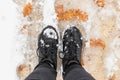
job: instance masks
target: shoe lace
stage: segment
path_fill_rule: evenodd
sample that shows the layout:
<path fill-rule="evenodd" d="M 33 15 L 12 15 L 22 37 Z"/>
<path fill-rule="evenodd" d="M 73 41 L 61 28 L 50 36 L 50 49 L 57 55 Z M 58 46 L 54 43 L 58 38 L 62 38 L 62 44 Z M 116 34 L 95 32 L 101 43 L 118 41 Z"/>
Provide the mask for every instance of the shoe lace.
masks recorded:
<path fill-rule="evenodd" d="M 68 49 L 66 49 L 65 54 L 66 55 L 68 56 L 67 60 L 76 60 L 77 58 L 77 46 L 75 42 L 74 41 L 70 41 L 72 42 L 69 42 L 68 47 Z M 69 55 L 67 55 L 68 52 Z"/>
<path fill-rule="evenodd" d="M 56 44 L 50 43 L 52 42 L 49 42 L 45 43 L 49 45 L 45 46 L 45 45 L 41 47 L 40 44 L 37 49 L 37 50 L 36 54 L 37 52 L 37 56 L 40 58 L 44 58 L 42 59 L 47 58 L 48 58 L 48 57 L 53 55 L 53 53 L 55 53 Z M 41 54 L 43 55 L 40 55 Z"/>
<path fill-rule="evenodd" d="M 70 41 L 68 45 L 67 43 L 67 47 L 69 48 L 65 49 L 64 59 L 63 57 L 64 64 L 63 62 L 63 64 L 64 66 L 63 65 L 64 69 L 67 67 L 69 67 L 67 66 L 74 63 L 75 64 L 80 64 L 78 59 L 77 58 L 77 46 L 76 42 L 72 41 L 71 42 Z"/>

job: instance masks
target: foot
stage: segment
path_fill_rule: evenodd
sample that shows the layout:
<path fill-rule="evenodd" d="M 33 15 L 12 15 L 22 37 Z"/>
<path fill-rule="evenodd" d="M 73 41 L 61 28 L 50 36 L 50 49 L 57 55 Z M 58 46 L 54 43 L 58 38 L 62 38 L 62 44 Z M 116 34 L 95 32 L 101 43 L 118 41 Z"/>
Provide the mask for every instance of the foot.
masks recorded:
<path fill-rule="evenodd" d="M 82 37 L 81 33 L 80 32 L 78 28 L 77 30 L 77 28 L 73 26 L 73 27 L 68 28 L 64 33 L 63 38 L 63 54 L 64 56 L 62 60 L 63 66 L 63 70 L 64 72 L 66 68 L 72 64 L 77 64 L 82 65 L 80 64 L 81 56 L 83 42 L 81 37 Z"/>
<path fill-rule="evenodd" d="M 53 67 L 55 70 L 57 66 L 57 57 L 58 43 L 58 34 L 55 28 L 51 26 L 47 26 L 47 27 L 43 29 L 43 30 L 39 36 L 38 41 L 38 46 L 37 53 L 39 58 L 39 62 L 42 63 L 46 63 Z"/>

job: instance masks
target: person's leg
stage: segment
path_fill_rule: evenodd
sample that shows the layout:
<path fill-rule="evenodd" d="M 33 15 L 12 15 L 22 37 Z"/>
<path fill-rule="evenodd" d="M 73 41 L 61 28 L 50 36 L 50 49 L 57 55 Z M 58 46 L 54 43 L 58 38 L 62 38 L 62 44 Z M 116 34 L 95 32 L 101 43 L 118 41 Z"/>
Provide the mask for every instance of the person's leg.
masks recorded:
<path fill-rule="evenodd" d="M 81 55 L 83 44 L 82 35 L 79 30 L 78 28 L 77 30 L 77 28 L 73 26 L 74 27 L 71 27 L 66 30 L 65 31 L 63 37 L 63 54 L 64 56 L 62 60 L 63 66 L 63 79 L 66 80 L 95 80 L 89 73 L 85 71 L 85 70 L 81 65 L 80 61 L 81 59 Z"/>
<path fill-rule="evenodd" d="M 56 30 L 56 29 L 51 26 L 47 26 L 47 27 L 43 29 L 43 30 L 39 36 L 38 41 L 38 45 L 37 54 L 39 58 L 39 63 L 34 70 L 25 80 L 56 80 L 56 76 L 57 74 L 56 70 L 57 64 L 57 58 L 58 42 L 58 34 Z"/>
<path fill-rule="evenodd" d="M 25 80 L 56 80 L 56 76 L 57 74 L 56 70 L 49 65 L 50 64 L 44 63 L 43 64 L 37 65 L 37 66 L 34 70 Z"/>
<path fill-rule="evenodd" d="M 70 65 L 68 68 L 68 69 L 65 70 L 65 73 L 63 73 L 63 79 L 66 80 L 96 80 L 87 72 L 86 71 L 81 65 L 77 64 L 72 64 L 74 65 Z"/>

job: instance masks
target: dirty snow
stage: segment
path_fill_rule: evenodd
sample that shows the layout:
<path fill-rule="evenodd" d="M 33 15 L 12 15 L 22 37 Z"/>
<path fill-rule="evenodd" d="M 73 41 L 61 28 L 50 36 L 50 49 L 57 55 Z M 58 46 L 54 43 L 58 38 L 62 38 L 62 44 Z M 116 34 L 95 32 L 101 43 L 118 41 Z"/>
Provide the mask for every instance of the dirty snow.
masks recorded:
<path fill-rule="evenodd" d="M 12 0 L 2 0 L 0 4 L 0 23 L 1 27 L 0 32 L 1 39 L 0 40 L 0 45 L 1 51 L 0 53 L 2 54 L 0 57 L 0 61 L 1 65 L 0 68 L 1 80 L 16 80 L 16 68 L 18 64 L 22 63 L 22 62 L 24 59 L 23 54 L 20 53 L 22 49 L 24 53 L 24 48 L 25 46 L 26 48 L 26 41 L 27 39 L 25 35 L 24 36 L 22 35 L 20 36 L 19 34 L 19 38 L 17 40 L 21 42 L 15 44 L 12 42 L 14 38 L 13 36 L 15 35 L 17 36 L 16 32 L 14 30 L 17 24 L 16 14 L 16 5 L 12 3 Z M 95 20 L 91 18 L 95 18 L 97 13 L 100 13 L 99 16 L 102 15 L 101 19 L 106 18 L 104 17 L 109 16 L 117 14 L 116 17 L 116 26 L 120 31 L 120 14 L 115 12 L 112 6 L 108 5 L 108 7 L 103 9 L 100 12 L 100 8 L 97 8 L 92 0 L 91 2 L 90 0 L 90 4 L 87 5 L 85 4 L 89 2 L 89 0 L 85 0 L 85 2 L 83 1 L 85 3 L 80 3 L 81 7 L 80 8 L 87 11 L 89 15 L 89 19 L 87 22 L 83 23 L 80 22 L 80 24 L 82 24 L 86 32 L 86 40 L 88 40 L 90 36 L 90 31 L 93 26 L 94 25 L 90 23 L 93 22 L 97 25 L 96 28 L 100 25 L 99 22 L 100 21 L 99 19 L 95 19 L 96 21 Z M 115 37 L 113 41 L 111 42 L 111 46 L 113 50 L 112 49 L 109 53 L 109 55 L 107 55 L 104 61 L 106 70 L 107 70 L 107 77 L 111 76 L 112 75 L 117 71 L 119 66 L 116 64 L 119 63 L 120 58 L 120 54 L 118 54 L 120 51 L 120 39 L 119 41 L 118 37 Z M 44 27 L 48 25 L 51 25 L 55 27 L 55 28 L 59 28 L 57 26 L 58 22 L 57 21 L 55 12 L 54 3 L 55 0 L 44 0 L 43 3 L 39 3 L 43 5 L 43 23 Z M 24 17 L 22 24 L 32 24 L 32 22 L 26 22 L 26 20 Z M 96 30 L 94 33 L 95 36 L 99 37 L 99 31 Z M 86 48 L 88 48 L 90 47 L 89 40 L 86 44 Z M 118 0 L 116 0 L 119 5 L 117 6 L 120 7 L 120 1 Z M 63 74 L 62 73 L 59 69 L 58 72 L 59 74 Z M 51 37 L 57 38 L 55 36 L 51 36 L 50 34 L 50 38 Z M 31 0 L 27 0 L 27 2 L 31 2 Z M 85 7 L 81 5 L 86 5 L 86 7 Z M 16 54 L 16 49 L 18 50 Z M 103 14 L 105 16 L 102 16 Z M 13 50 L 12 52 L 10 51 Z M 19 17 L 21 17 L 20 15 Z M 19 25 L 18 27 L 20 27 Z M 24 47 L 22 46 L 24 45 Z M 6 76 L 7 74 L 7 78 Z M 19 44 L 20 43 L 22 44 Z M 11 47 L 12 46 L 14 47 Z M 62 50 L 62 47 L 61 48 Z M 61 69 L 62 71 L 62 68 Z"/>

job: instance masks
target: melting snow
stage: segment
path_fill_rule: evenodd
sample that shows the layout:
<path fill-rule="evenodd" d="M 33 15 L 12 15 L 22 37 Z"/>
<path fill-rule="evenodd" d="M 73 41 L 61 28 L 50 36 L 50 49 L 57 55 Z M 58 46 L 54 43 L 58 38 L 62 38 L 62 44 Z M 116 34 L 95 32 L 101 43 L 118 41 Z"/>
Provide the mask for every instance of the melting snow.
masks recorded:
<path fill-rule="evenodd" d="M 52 29 L 46 29 L 43 34 L 45 35 L 49 38 L 57 39 L 57 35 L 55 31 Z"/>

